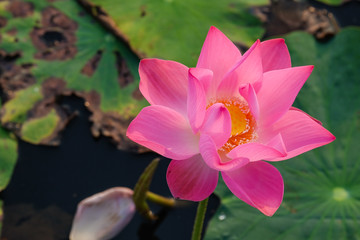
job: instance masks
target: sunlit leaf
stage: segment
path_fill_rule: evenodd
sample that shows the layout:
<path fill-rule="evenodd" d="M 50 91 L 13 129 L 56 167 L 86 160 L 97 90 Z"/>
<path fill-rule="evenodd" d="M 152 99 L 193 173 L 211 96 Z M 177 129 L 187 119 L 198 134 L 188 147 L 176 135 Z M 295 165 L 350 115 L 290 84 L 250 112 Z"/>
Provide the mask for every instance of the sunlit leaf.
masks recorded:
<path fill-rule="evenodd" d="M 17 142 L 13 135 L 1 127 L 0 128 L 0 192 L 5 189 L 9 182 L 13 172 L 17 159 Z M 0 202 L 0 238 L 1 236 L 2 225 L 3 217 L 3 203 L 1 199 Z"/>
<path fill-rule="evenodd" d="M 0 191 L 1 191 L 6 188 L 9 182 L 14 168 L 16 163 L 17 157 L 17 142 L 13 136 L 8 132 L 2 128 L 0 128 Z"/>
<path fill-rule="evenodd" d="M 26 140 L 32 141 L 35 143 L 40 143 L 41 140 L 51 136 L 53 130 L 57 125 L 60 120 L 59 116 L 57 115 L 55 110 L 51 110 L 46 116 L 33 119 L 30 120 L 25 122 L 22 127 L 21 134 L 23 139 Z"/>
<path fill-rule="evenodd" d="M 0 237 L 1 235 L 2 226 L 3 216 L 3 203 L 0 199 Z"/>
<path fill-rule="evenodd" d="M 270 2 L 267 0 L 259 0 L 255 1 L 245 0 L 227 0 L 223 1 L 213 0 L 199 0 L 195 1 L 187 0 L 132 0 L 115 2 L 111 0 L 79 0 L 85 5 L 89 5 L 94 14 L 111 26 L 116 28 L 123 37 L 128 40 L 131 47 L 140 54 L 147 57 L 155 57 L 177 61 L 189 66 L 195 66 L 197 58 L 199 55 L 204 38 L 210 26 L 214 25 L 223 31 L 230 39 L 248 46 L 252 44 L 256 39 L 261 37 L 264 32 L 260 21 L 251 14 L 250 7 L 256 5 L 265 5 Z M 111 19 L 103 15 L 105 11 Z"/>
<path fill-rule="evenodd" d="M 345 1 L 342 0 L 319 0 L 317 1 L 322 2 L 326 4 L 333 5 L 339 5 L 343 2 Z"/>
<path fill-rule="evenodd" d="M 307 33 L 297 32 L 284 36 L 293 60 L 293 65 L 315 65 L 314 71 L 297 98 L 295 105 L 321 121 L 337 138 L 334 142 L 327 146 L 312 151 L 290 160 L 273 164 L 279 169 L 283 176 L 285 184 L 285 191 L 284 200 L 280 208 L 273 217 L 266 217 L 257 210 L 244 203 L 231 194 L 223 182 L 219 183 L 216 193 L 221 197 L 221 205 L 208 227 L 205 239 L 209 240 L 222 239 L 260 239 L 264 240 L 281 239 L 317 239 L 360 239 L 360 158 L 357 150 L 360 143 L 360 70 L 359 66 L 360 56 L 360 49 L 356 47 L 360 37 L 360 28 L 346 28 L 327 43 L 320 43 Z"/>

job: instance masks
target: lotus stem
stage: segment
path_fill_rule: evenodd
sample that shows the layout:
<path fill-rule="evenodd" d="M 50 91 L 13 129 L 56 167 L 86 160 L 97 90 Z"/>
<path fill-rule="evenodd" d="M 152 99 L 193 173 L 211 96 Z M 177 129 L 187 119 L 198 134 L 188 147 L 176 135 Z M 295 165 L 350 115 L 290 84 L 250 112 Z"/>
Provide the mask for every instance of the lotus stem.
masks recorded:
<path fill-rule="evenodd" d="M 196 216 L 193 229 L 192 236 L 191 240 L 201 240 L 201 236 L 203 227 L 204 220 L 208 202 L 208 198 L 206 198 L 206 199 L 200 202 L 199 203 L 197 210 Z"/>
<path fill-rule="evenodd" d="M 146 199 L 157 204 L 167 207 L 174 207 L 176 202 L 174 198 L 170 198 L 164 197 L 162 196 L 149 191 L 147 191 L 146 195 Z"/>

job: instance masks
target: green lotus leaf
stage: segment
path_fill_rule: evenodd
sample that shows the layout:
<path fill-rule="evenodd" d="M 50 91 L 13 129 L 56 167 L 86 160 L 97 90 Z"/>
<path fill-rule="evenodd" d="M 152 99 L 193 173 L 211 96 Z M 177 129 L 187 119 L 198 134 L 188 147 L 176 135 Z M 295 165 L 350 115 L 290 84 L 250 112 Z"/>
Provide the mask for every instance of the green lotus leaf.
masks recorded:
<path fill-rule="evenodd" d="M 256 209 L 251 207 L 240 200 L 230 192 L 221 180 L 215 192 L 221 199 L 221 205 L 208 227 L 205 238 L 209 240 L 228 239 L 260 239 L 264 240 L 283 239 L 317 239 L 360 239 L 360 230 L 359 226 L 360 216 L 360 158 L 357 150 L 360 143 L 360 67 L 360 49 L 356 47 L 360 36 L 360 28 L 352 27 L 344 29 L 330 41 L 321 43 L 316 41 L 311 35 L 301 32 L 294 32 L 285 37 L 292 59 L 293 66 L 310 65 L 315 65 L 315 69 L 298 96 L 295 105 L 321 121 L 337 138 L 333 143 L 286 161 L 274 163 L 283 175 L 285 186 L 285 190 L 283 203 L 273 217 L 267 217 L 263 215 Z"/>
<path fill-rule="evenodd" d="M 57 126 L 60 119 L 55 110 L 53 108 L 46 116 L 28 120 L 23 125 L 21 131 L 22 138 L 26 141 L 26 140 L 31 141 L 35 143 L 40 143 L 42 139 L 46 139 L 46 138 L 51 136 L 52 134 L 53 129 Z"/>
<path fill-rule="evenodd" d="M 2 226 L 3 212 L 3 203 L 1 199 L 0 202 L 0 234 L 1 236 Z"/>
<path fill-rule="evenodd" d="M 0 192 L 5 189 L 9 182 L 13 172 L 17 159 L 17 142 L 13 135 L 4 129 L 5 128 L 0 127 Z M 0 200 L 0 237 L 1 235 L 3 215 L 3 202 L 4 201 Z"/>
<path fill-rule="evenodd" d="M 263 35 L 264 31 L 259 20 L 251 14 L 250 7 L 256 5 L 265 5 L 270 2 L 267 0 L 259 0 L 255 1 L 245 0 L 227 0 L 223 1 L 213 0 L 199 0 L 195 1 L 187 0 L 132 0 L 115 2 L 111 0 L 78 0 L 85 5 L 90 5 L 95 15 L 104 20 L 110 25 L 114 23 L 115 30 L 127 40 L 132 48 L 140 54 L 147 57 L 154 57 L 178 61 L 188 66 L 195 66 L 198 57 L 205 37 L 209 27 L 213 25 L 219 28 L 231 39 L 244 45 L 249 46 L 257 39 Z M 110 18 L 104 17 L 104 11 Z M 96 13 L 99 6 L 102 9 Z"/>
<path fill-rule="evenodd" d="M 333 5 L 339 5 L 344 2 L 342 1 L 344 0 L 319 0 L 317 1 L 322 2 L 326 4 Z"/>
<path fill-rule="evenodd" d="M 15 93 L 15 97 L 7 102 L 6 103 L 4 107 L 4 111 L 2 116 L 1 117 L 2 122 L 6 123 L 10 122 L 15 123 L 22 123 L 27 120 L 26 119 L 26 114 L 29 110 L 33 108 L 34 104 L 43 98 L 38 86 L 34 85 L 32 86 L 22 90 L 20 90 Z"/>
<path fill-rule="evenodd" d="M 5 189 L 9 182 L 14 168 L 16 163 L 17 157 L 17 142 L 13 136 L 8 132 L 2 128 L 0 128 L 0 192 Z"/>

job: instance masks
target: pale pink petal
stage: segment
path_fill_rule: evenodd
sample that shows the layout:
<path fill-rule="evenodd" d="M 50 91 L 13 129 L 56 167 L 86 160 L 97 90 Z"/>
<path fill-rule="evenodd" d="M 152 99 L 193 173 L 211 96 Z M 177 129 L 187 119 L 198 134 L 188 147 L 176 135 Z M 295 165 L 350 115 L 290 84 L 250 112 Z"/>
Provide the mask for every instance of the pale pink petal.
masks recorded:
<path fill-rule="evenodd" d="M 217 97 L 222 97 L 237 96 L 239 93 L 239 87 L 244 84 L 249 83 L 254 83 L 262 80 L 262 75 L 263 75 L 261 54 L 260 47 L 260 42 L 258 39 L 250 48 L 234 66 L 225 76 L 218 88 L 217 93 Z"/>
<path fill-rule="evenodd" d="M 115 187 L 87 198 L 80 202 L 77 208 L 76 214 L 74 218 L 70 235 L 70 240 L 106 240 L 111 239 L 116 235 L 128 224 L 135 214 L 135 205 L 132 198 L 133 192 L 131 189 L 122 187 Z"/>
<path fill-rule="evenodd" d="M 285 144 L 282 137 L 281 133 L 279 133 L 268 142 L 267 141 L 266 145 L 275 149 L 280 152 L 283 156 L 282 158 L 285 158 L 286 158 L 288 154 L 286 149 Z M 269 161 L 279 161 L 281 158 L 274 158 L 272 159 L 266 159 Z"/>
<path fill-rule="evenodd" d="M 289 110 L 279 121 L 275 123 L 272 127 L 265 130 L 264 134 L 267 138 L 271 138 L 276 135 L 280 133 L 288 155 L 284 158 L 276 159 L 279 160 L 283 160 L 291 158 L 303 153 L 324 145 L 329 143 L 335 140 L 335 137 L 331 133 L 310 117 L 306 114 L 301 111 L 295 110 Z"/>
<path fill-rule="evenodd" d="M 208 100 L 216 97 L 216 89 L 213 83 L 213 73 L 212 71 L 208 69 L 198 68 L 191 68 L 190 71 L 193 76 L 199 80 L 203 87 L 207 98 Z"/>
<path fill-rule="evenodd" d="M 230 191 L 240 199 L 259 210 L 264 214 L 271 217 L 279 207 L 283 199 L 284 185 L 282 177 L 278 170 L 270 164 L 262 161 L 246 164 L 245 166 L 234 171 L 222 172 L 223 178 Z"/>
<path fill-rule="evenodd" d="M 289 52 L 284 40 L 285 39 L 271 39 L 260 43 L 262 59 L 263 71 L 264 72 L 275 70 L 282 69 L 291 67 L 291 61 Z"/>
<path fill-rule="evenodd" d="M 307 112 L 302 111 L 302 110 L 295 107 L 290 107 L 290 111 L 291 110 L 299 111 L 305 114 L 309 117 L 311 118 L 316 122 L 321 125 L 322 125 L 322 122 L 306 113 Z"/>
<path fill-rule="evenodd" d="M 231 120 L 230 113 L 224 105 L 220 103 L 216 103 L 207 109 L 204 122 L 202 127 L 200 131 L 202 135 L 203 134 L 210 135 L 215 143 L 217 148 L 219 148 L 226 143 L 231 134 Z"/>
<path fill-rule="evenodd" d="M 139 66 L 140 82 L 139 88 L 142 94 L 148 101 L 152 105 L 162 105 L 173 109 L 185 115 L 186 117 L 187 105 L 188 71 L 188 67 L 176 62 L 157 59 L 142 59 Z"/>
<path fill-rule="evenodd" d="M 241 54 L 237 47 L 219 30 L 215 27 L 212 26 L 209 31 L 206 38 L 204 43 L 199 57 L 198 62 L 196 68 L 202 68 L 209 69 L 213 71 L 213 81 L 214 89 L 216 89 L 219 83 L 223 78 L 225 74 L 229 71 L 236 61 L 237 62 L 241 57 Z"/>
<path fill-rule="evenodd" d="M 284 69 L 280 70 L 276 70 L 264 73 L 263 79 L 262 86 L 257 95 L 260 108 L 260 114 L 261 122 L 265 128 L 266 127 L 271 124 L 272 124 L 278 120 L 289 110 L 301 88 L 313 70 L 313 66 L 304 66 L 298 67 Z"/>
<path fill-rule="evenodd" d="M 138 115 L 130 124 L 127 131 L 127 135 L 131 140 L 148 148 L 166 157 L 179 160 L 188 158 L 198 153 L 199 153 L 198 142 L 198 137 L 194 135 L 188 121 L 179 113 L 174 110 L 163 106 L 156 105 L 143 108 L 141 112 Z"/>
<path fill-rule="evenodd" d="M 242 95 L 247 102 L 249 106 L 250 111 L 255 119 L 258 120 L 259 118 L 259 106 L 257 98 L 256 93 L 253 86 L 251 86 L 253 85 L 248 83 L 248 84 L 241 85 L 239 90 L 241 95 L 241 97 Z"/>
<path fill-rule="evenodd" d="M 189 72 L 189 87 L 188 91 L 187 108 L 187 113 L 191 127 L 195 135 L 198 132 L 203 123 L 205 115 L 206 107 L 206 97 L 204 89 L 202 85 L 198 79 L 192 74 L 192 69 L 190 69 Z"/>
<path fill-rule="evenodd" d="M 181 161 L 172 160 L 168 168 L 167 173 L 167 182 L 171 192 L 174 197 L 176 198 L 193 201 L 201 201 L 209 197 L 211 193 L 215 190 L 218 180 L 218 171 L 212 169 L 207 166 L 204 162 L 200 154 L 198 154 L 188 159 Z"/>
<path fill-rule="evenodd" d="M 209 135 L 203 134 L 200 137 L 200 152 L 206 164 L 211 168 L 220 171 L 225 171 L 234 170 L 243 166 L 249 163 L 249 159 L 241 157 L 239 158 L 234 159 L 230 159 L 225 156 L 220 157 L 218 153 L 217 149 L 213 140 Z"/>
<path fill-rule="evenodd" d="M 282 152 L 281 152 L 273 147 L 265 145 L 261 143 L 255 142 L 250 142 L 252 143 L 247 143 L 240 145 L 236 147 L 227 154 L 227 158 L 228 157 L 232 159 L 239 158 L 247 158 L 251 162 L 262 160 L 271 160 L 277 158 L 283 157 L 286 155 Z M 201 141 L 200 143 L 200 153 L 201 151 Z"/>

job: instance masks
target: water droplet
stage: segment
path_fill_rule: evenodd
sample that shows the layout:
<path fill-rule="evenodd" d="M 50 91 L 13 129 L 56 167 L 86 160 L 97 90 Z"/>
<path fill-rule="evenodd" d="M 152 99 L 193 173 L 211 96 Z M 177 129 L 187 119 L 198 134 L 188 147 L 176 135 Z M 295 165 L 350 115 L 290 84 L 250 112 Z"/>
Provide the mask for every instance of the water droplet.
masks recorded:
<path fill-rule="evenodd" d="M 228 232 L 223 232 L 222 235 L 223 240 L 224 239 L 228 239 L 230 237 L 230 233 Z"/>
<path fill-rule="evenodd" d="M 223 213 L 221 213 L 218 218 L 219 218 L 220 221 L 222 221 L 226 219 L 226 215 Z"/>
<path fill-rule="evenodd" d="M 337 187 L 333 189 L 333 199 L 336 201 L 340 202 L 345 200 L 349 198 L 349 194 L 347 190 L 341 187 Z"/>
<path fill-rule="evenodd" d="M 106 42 L 111 43 L 115 41 L 113 40 L 115 40 L 113 35 L 112 34 L 108 34 L 104 36 L 106 37 L 104 38 Z"/>

